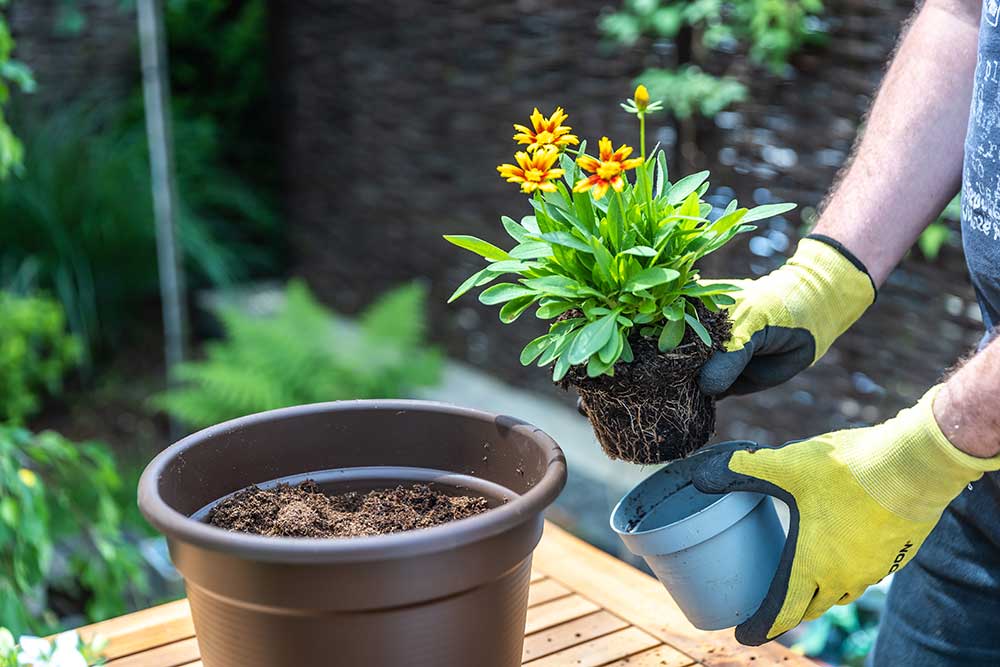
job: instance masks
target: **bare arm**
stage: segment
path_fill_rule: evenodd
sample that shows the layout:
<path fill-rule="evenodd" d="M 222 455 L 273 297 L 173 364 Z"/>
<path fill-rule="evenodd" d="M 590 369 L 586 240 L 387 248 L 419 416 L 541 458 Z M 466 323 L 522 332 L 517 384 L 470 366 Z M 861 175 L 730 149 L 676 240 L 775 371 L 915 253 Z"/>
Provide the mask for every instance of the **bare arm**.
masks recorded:
<path fill-rule="evenodd" d="M 815 231 L 837 239 L 862 260 L 877 285 L 881 285 L 922 231 L 958 191 L 975 67 L 981 4 L 978 0 L 927 0 L 906 33 L 874 103 L 864 133 L 853 160 L 827 204 Z"/>
<path fill-rule="evenodd" d="M 996 408 L 996 399 L 1000 394 L 1000 339 L 996 339 L 982 351 L 972 358 L 948 379 L 937 396 L 933 407 L 935 418 L 947 438 L 959 449 L 973 456 L 988 457 L 1000 454 L 1000 412 Z"/>
<path fill-rule="evenodd" d="M 959 188 L 975 66 L 981 3 L 977 0 L 928 0 L 916 17 L 902 41 L 872 109 L 864 137 L 857 148 L 856 156 L 830 199 L 815 231 L 838 239 L 861 259 L 879 286 L 921 233 Z M 947 438 L 959 449 L 973 456 L 988 457 L 1000 454 L 1000 413 L 995 406 L 1000 390 L 1000 338 L 970 360 L 947 380 L 933 405 L 934 416 Z"/>

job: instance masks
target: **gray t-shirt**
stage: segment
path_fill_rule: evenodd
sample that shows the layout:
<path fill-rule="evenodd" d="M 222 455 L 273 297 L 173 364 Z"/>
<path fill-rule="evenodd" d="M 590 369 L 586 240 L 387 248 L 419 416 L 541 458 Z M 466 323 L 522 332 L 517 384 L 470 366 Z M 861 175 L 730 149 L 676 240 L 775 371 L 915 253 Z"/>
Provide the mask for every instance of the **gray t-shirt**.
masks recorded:
<path fill-rule="evenodd" d="M 1000 0 L 986 0 L 983 4 L 975 82 L 966 141 L 962 185 L 962 208 L 961 219 L 964 250 L 971 278 L 988 332 L 1000 324 L 1000 26 Z"/>
<path fill-rule="evenodd" d="M 963 244 L 967 263 L 986 329 L 985 343 L 1000 324 L 1000 26 L 1000 0 L 986 0 L 983 4 L 973 96 L 966 139 L 962 184 L 962 208 L 961 217 Z M 983 525 L 989 525 L 991 534 L 1000 540 L 1000 514 L 991 514 L 992 519 Z M 1000 489 L 1000 473 L 988 473 L 984 478 Z M 994 403 L 998 397 L 982 397 Z"/>

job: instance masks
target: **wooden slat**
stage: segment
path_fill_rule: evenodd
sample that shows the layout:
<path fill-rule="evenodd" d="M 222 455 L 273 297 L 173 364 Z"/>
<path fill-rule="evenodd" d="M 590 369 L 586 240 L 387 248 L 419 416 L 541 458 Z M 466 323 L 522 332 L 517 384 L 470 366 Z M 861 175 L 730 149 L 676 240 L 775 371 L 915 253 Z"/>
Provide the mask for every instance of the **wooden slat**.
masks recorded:
<path fill-rule="evenodd" d="M 625 563 L 572 536 L 552 523 L 546 523 L 544 535 L 534 554 L 534 567 L 582 596 L 599 602 L 605 608 L 708 667 L 733 667 L 737 665 L 757 667 L 815 667 L 815 663 L 775 642 L 759 647 L 745 647 L 735 641 L 732 630 L 709 632 L 698 630 L 691 625 L 658 581 Z"/>
<path fill-rule="evenodd" d="M 107 667 L 177 667 L 188 664 L 199 659 L 200 653 L 196 638 L 192 637 L 187 639 L 161 646 L 110 661 Z"/>
<path fill-rule="evenodd" d="M 565 667 L 569 665 L 576 667 L 599 667 L 609 662 L 623 658 L 661 644 L 658 639 L 636 627 L 629 627 L 536 660 L 525 663 L 525 667 Z"/>
<path fill-rule="evenodd" d="M 525 639 L 522 657 L 524 663 L 585 642 L 630 626 L 627 622 L 608 612 L 603 610 L 563 624 L 529 635 Z"/>
<path fill-rule="evenodd" d="M 560 583 L 551 579 L 546 579 L 530 585 L 529 591 L 528 606 L 531 607 L 563 597 L 572 594 L 570 590 Z"/>
<path fill-rule="evenodd" d="M 186 600 L 180 600 L 80 628 L 79 632 L 81 637 L 86 640 L 96 635 L 106 638 L 109 643 L 104 655 L 109 660 L 195 636 L 190 614 L 190 608 Z"/>
<path fill-rule="evenodd" d="M 537 570 L 533 569 L 530 576 L 530 582 L 533 583 L 540 581 L 545 578 L 545 575 L 541 572 Z"/>
<path fill-rule="evenodd" d="M 528 609 L 525 630 L 525 634 L 529 634 L 549 628 L 597 611 L 599 607 L 591 601 L 577 595 L 573 595 L 536 606 Z"/>
<path fill-rule="evenodd" d="M 609 664 L 607 667 L 690 667 L 698 664 L 686 655 L 669 646 L 662 645 L 660 646 Z M 753 665 L 752 661 L 749 665 Z"/>

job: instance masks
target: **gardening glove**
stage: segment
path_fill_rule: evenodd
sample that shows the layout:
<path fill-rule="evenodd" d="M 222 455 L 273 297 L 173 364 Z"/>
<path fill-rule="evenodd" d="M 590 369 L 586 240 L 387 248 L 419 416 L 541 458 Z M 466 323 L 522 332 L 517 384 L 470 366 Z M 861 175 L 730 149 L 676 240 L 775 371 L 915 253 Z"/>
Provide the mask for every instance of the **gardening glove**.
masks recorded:
<path fill-rule="evenodd" d="M 726 307 L 733 324 L 732 334 L 723 351 L 716 351 L 700 371 L 699 385 L 703 393 L 714 396 L 750 393 L 778 385 L 816 362 L 839 336 L 875 301 L 876 289 L 864 265 L 836 240 L 820 235 L 810 235 L 800 241 L 797 251 L 784 265 L 767 275 L 755 280 L 720 281 L 740 286 L 741 290 L 730 293 L 736 303 Z"/>
<path fill-rule="evenodd" d="M 749 645 L 761 645 L 806 620 L 816 618 L 834 605 L 853 601 L 869 586 L 908 564 L 953 498 L 986 471 L 1000 469 L 1000 455 L 986 460 L 963 453 L 946 440 L 931 411 L 938 390 L 935 386 L 914 407 L 901 411 L 895 418 L 874 427 L 843 430 L 771 448 L 759 447 L 749 442 L 728 443 L 702 451 L 693 471 L 693 485 L 707 494 L 740 491 L 760 492 L 783 500 L 790 508 L 790 531 L 767 595 L 753 616 L 735 628 L 737 641 Z"/>

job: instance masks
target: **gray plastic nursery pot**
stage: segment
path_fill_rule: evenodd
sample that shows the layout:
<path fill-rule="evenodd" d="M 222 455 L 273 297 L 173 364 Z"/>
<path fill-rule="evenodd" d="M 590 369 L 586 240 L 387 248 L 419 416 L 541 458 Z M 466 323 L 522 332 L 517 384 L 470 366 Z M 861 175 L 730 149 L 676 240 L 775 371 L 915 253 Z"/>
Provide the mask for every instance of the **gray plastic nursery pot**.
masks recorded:
<path fill-rule="evenodd" d="M 719 495 L 701 493 L 691 483 L 690 473 L 693 459 L 683 459 L 671 463 L 651 475 L 625 495 L 612 512 L 611 525 L 632 553 L 642 557 L 693 625 L 701 630 L 715 630 L 732 627 L 744 621 L 756 611 L 765 596 L 778 565 L 786 537 L 770 498 L 760 494 L 740 492 Z"/>
<path fill-rule="evenodd" d="M 566 478 L 565 458 L 554 441 L 536 428 L 512 418 L 430 402 L 376 400 L 316 404 L 271 411 L 227 422 L 191 435 L 163 452 L 148 465 L 139 483 L 139 506 L 149 521 L 167 537 L 172 559 L 184 577 L 204 667 L 274 667 L 316 665 L 443 667 L 512 667 L 520 665 L 532 552 L 542 534 L 542 512 L 560 493 Z M 417 480 L 486 496 L 492 509 L 479 515 L 426 529 L 368 537 L 328 539 L 269 537 L 224 531 L 200 520 L 218 500 L 251 484 L 266 486 L 278 480 L 295 482 L 313 478 L 327 492 L 366 490 Z"/>

